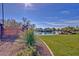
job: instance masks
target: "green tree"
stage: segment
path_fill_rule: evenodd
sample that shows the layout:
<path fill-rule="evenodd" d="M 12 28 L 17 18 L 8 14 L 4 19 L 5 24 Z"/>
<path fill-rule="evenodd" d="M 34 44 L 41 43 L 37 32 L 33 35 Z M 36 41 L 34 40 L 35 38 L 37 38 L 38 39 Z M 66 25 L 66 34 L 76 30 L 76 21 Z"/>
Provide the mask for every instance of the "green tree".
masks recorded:
<path fill-rule="evenodd" d="M 22 19 L 23 21 L 24 26 L 25 25 L 27 21 L 27 18 L 23 17 Z"/>

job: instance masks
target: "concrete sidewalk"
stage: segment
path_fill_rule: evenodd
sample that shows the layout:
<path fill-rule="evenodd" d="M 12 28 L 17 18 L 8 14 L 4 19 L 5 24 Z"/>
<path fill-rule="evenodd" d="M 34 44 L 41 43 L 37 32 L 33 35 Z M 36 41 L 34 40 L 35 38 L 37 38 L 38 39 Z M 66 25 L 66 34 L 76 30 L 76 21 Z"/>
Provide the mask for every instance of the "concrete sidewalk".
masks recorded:
<path fill-rule="evenodd" d="M 53 56 L 55 55 L 51 52 L 53 51 L 50 51 L 46 44 L 40 40 L 39 41 L 38 40 L 36 44 L 37 48 L 37 51 L 39 51 L 40 56 Z"/>

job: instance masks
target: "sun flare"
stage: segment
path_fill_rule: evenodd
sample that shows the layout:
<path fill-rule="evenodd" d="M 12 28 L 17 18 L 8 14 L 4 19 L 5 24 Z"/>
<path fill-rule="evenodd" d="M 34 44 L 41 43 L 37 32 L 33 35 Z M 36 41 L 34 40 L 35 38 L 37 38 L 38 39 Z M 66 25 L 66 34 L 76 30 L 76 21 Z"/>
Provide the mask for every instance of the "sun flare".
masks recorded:
<path fill-rule="evenodd" d="M 32 4 L 30 3 L 25 3 L 25 7 L 32 7 Z"/>

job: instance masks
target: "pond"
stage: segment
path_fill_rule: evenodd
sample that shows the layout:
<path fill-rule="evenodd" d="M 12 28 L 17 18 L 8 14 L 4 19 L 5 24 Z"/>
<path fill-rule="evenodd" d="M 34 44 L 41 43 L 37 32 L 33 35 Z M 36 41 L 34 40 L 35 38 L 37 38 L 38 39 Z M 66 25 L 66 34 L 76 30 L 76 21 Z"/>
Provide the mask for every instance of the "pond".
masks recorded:
<path fill-rule="evenodd" d="M 34 32 L 36 36 L 37 35 L 57 35 L 61 32 L 59 31 L 53 31 L 51 32 Z"/>

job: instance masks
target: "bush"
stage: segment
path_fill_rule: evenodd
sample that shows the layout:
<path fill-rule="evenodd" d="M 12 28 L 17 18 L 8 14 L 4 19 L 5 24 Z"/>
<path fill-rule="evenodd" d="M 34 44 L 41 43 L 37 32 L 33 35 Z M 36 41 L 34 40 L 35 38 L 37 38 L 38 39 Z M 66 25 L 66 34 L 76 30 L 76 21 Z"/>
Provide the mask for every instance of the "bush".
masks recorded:
<path fill-rule="evenodd" d="M 35 44 L 35 43 L 34 30 L 33 29 L 29 29 L 29 30 L 24 31 L 23 36 L 23 38 L 27 47 L 27 48 L 21 51 L 16 54 L 18 56 L 34 56 L 38 55 L 37 52 Z"/>
<path fill-rule="evenodd" d="M 24 39 L 27 46 L 28 44 L 28 47 L 36 45 L 35 44 L 35 40 L 34 33 L 32 29 L 28 29 L 30 30 L 26 30 L 25 32 Z"/>
<path fill-rule="evenodd" d="M 16 54 L 18 56 L 36 56 L 37 54 L 36 48 L 32 47 L 28 48 L 27 48 L 21 51 Z"/>
<path fill-rule="evenodd" d="M 23 38 L 25 42 L 27 48 L 23 50 L 22 50 L 15 55 L 19 56 L 34 56 L 39 55 L 37 52 L 37 50 L 35 44 L 35 40 L 34 31 L 31 27 L 30 29 L 24 31 L 23 34 Z"/>

